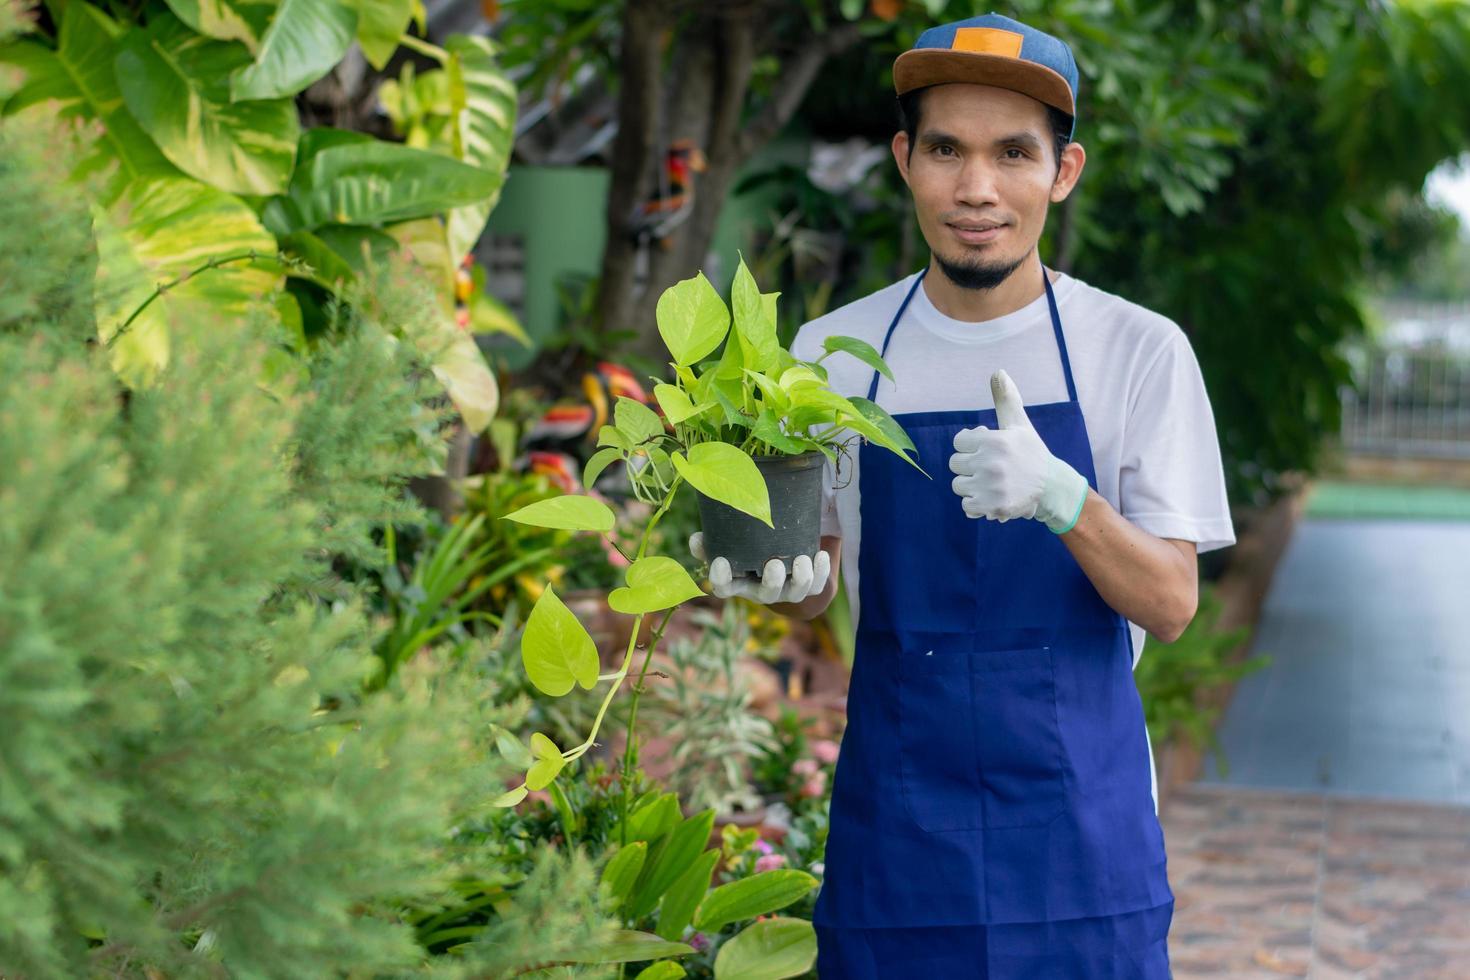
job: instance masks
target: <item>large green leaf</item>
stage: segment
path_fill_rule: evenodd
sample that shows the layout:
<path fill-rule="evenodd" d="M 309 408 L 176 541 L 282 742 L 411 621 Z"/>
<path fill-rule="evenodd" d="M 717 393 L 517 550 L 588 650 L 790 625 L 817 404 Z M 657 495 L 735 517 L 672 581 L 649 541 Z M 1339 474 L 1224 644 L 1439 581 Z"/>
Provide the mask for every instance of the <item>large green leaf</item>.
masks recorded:
<path fill-rule="evenodd" d="M 684 390 L 674 385 L 663 383 L 655 385 L 654 395 L 669 422 L 677 425 L 716 406 L 713 402 L 705 403 L 695 407 Z"/>
<path fill-rule="evenodd" d="M 705 849 L 715 818 L 714 810 L 706 809 L 687 818 L 656 846 L 634 892 L 630 911 L 635 919 L 648 914 L 663 895 Z"/>
<path fill-rule="evenodd" d="M 458 324 L 453 315 L 453 268 L 445 242 L 445 226 L 436 218 L 429 217 L 392 225 L 387 229 L 406 251 L 413 262 L 438 281 L 437 295 L 440 305 L 440 316 L 435 319 L 437 329 L 426 335 L 411 338 L 431 361 L 433 369 L 471 432 L 480 433 L 487 427 L 498 408 L 498 382 L 470 332 Z"/>
<path fill-rule="evenodd" d="M 620 849 L 608 862 L 601 876 L 601 882 L 607 886 L 610 898 L 616 906 L 621 904 L 628 896 L 640 873 L 647 855 L 648 845 L 645 841 L 635 840 Z"/>
<path fill-rule="evenodd" d="M 779 367 L 779 344 L 777 340 L 774 293 L 769 301 L 765 301 L 742 257 L 739 263 L 732 286 L 732 304 L 736 334 L 740 339 L 745 369 L 775 374 Z"/>
<path fill-rule="evenodd" d="M 262 38 L 254 62 L 236 70 L 231 77 L 230 88 L 233 100 L 270 99 L 293 96 L 330 71 L 342 58 L 355 36 L 358 17 L 355 6 L 343 0 L 282 0 Z"/>
<path fill-rule="evenodd" d="M 614 930 L 605 941 L 589 943 L 565 949 L 551 948 L 546 949 L 546 959 L 551 960 L 593 964 L 602 963 L 635 962 L 689 954 L 695 952 L 694 948 L 686 944 L 666 941 L 656 936 L 634 930 Z"/>
<path fill-rule="evenodd" d="M 776 917 L 754 923 L 721 946 L 715 961 L 715 980 L 781 980 L 806 974 L 815 963 L 817 948 L 815 932 L 811 922 L 791 917 Z"/>
<path fill-rule="evenodd" d="M 177 330 L 217 328 L 264 296 L 280 279 L 274 258 L 276 243 L 244 202 L 224 192 L 188 178 L 174 177 L 137 181 L 111 209 L 93 208 L 98 239 L 97 316 L 100 339 L 108 341 L 128 316 L 153 292 L 156 284 L 189 273 L 195 273 L 151 302 L 112 345 L 113 366 L 128 384 L 145 384 L 168 362 L 171 334 Z M 246 254 L 252 249 L 269 258 L 267 263 L 236 262 L 205 270 L 207 262 Z"/>
<path fill-rule="evenodd" d="M 835 335 L 824 338 L 823 349 L 828 352 L 846 352 L 888 377 L 891 382 L 895 380 L 891 370 L 879 353 L 871 344 L 854 337 Z"/>
<path fill-rule="evenodd" d="M 482 200 L 455 208 L 448 213 L 448 235 L 451 254 L 457 259 L 471 250 L 479 238 L 498 199 L 510 158 L 517 112 L 517 93 L 514 85 L 501 70 L 494 56 L 494 42 L 484 36 L 454 35 L 445 44 L 451 58 L 446 66 L 453 111 L 454 157 L 498 178 L 494 190 Z"/>
<path fill-rule="evenodd" d="M 126 108 L 112 68 L 124 29 L 100 10 L 86 3 L 70 4 L 62 15 L 56 52 L 26 40 L 7 46 L 1 60 L 19 65 L 26 73 L 26 83 L 6 104 L 7 113 L 34 112 L 58 115 L 63 119 L 101 122 L 102 131 L 91 152 L 78 162 L 74 177 L 98 175 L 105 181 L 99 192 L 103 203 L 110 205 L 138 178 L 178 175 L 178 169 L 163 155 Z"/>
<path fill-rule="evenodd" d="M 536 502 L 505 515 L 501 519 L 539 527 L 575 530 L 588 530 L 603 533 L 611 531 L 615 520 L 614 514 L 607 505 L 591 497 L 578 494 L 569 494 Z"/>
<path fill-rule="evenodd" d="M 675 467 L 682 477 L 703 494 L 751 516 L 771 526 L 769 494 L 764 478 L 750 457 L 735 446 L 723 443 L 702 443 L 691 448 L 687 458 L 676 452 L 672 457 Z"/>
<path fill-rule="evenodd" d="M 297 111 L 291 99 L 231 103 L 227 79 L 229 72 L 249 61 L 249 54 L 239 45 L 205 39 L 177 18 L 163 14 L 153 18 L 146 29 L 128 32 L 116 60 L 117 82 L 132 114 L 172 163 L 194 177 L 237 194 L 273 194 L 285 191 L 291 175 L 300 131 Z"/>
<path fill-rule="evenodd" d="M 621 395 L 615 403 L 614 414 L 616 428 L 627 437 L 630 443 L 635 446 L 663 435 L 665 431 L 663 419 L 641 402 Z"/>
<path fill-rule="evenodd" d="M 548 585 L 543 591 L 527 620 L 521 643 L 521 654 L 523 666 L 532 683 L 544 693 L 557 697 L 564 695 L 577 683 L 590 690 L 596 685 L 599 661 L 595 643 L 577 618 Z"/>
<path fill-rule="evenodd" d="M 653 799 L 635 808 L 628 818 L 628 835 L 631 840 L 654 841 L 661 837 L 675 826 L 681 818 L 677 795 L 671 792 L 659 794 Z"/>
<path fill-rule="evenodd" d="M 289 192 L 303 227 L 309 230 L 328 224 L 374 224 L 422 217 L 486 199 L 499 190 L 504 177 L 457 161 L 438 153 L 379 141 L 328 146 L 314 154 L 303 170 L 299 166 Z"/>
<path fill-rule="evenodd" d="M 627 586 L 613 590 L 608 597 L 608 605 L 617 612 L 633 615 L 667 609 L 704 594 L 685 569 L 674 559 L 663 556 L 652 556 L 639 559 L 628 568 L 626 575 Z"/>
<path fill-rule="evenodd" d="M 708 891 L 714 868 L 721 855 L 720 849 L 712 849 L 704 852 L 691 863 L 669 888 L 662 901 L 656 933 L 665 939 L 675 940 L 682 936 L 685 927 L 690 924 L 697 906 Z"/>
<path fill-rule="evenodd" d="M 264 32 L 276 7 L 274 0 L 167 0 L 169 6 L 178 17 L 199 34 L 222 41 L 240 41 L 253 55 L 258 49 L 261 36 Z"/>
<path fill-rule="evenodd" d="M 729 329 L 730 315 L 723 301 L 701 271 L 696 276 L 669 287 L 660 295 L 655 311 L 658 330 L 677 365 L 684 366 L 696 363 L 717 348 Z"/>
<path fill-rule="evenodd" d="M 717 932 L 727 924 L 743 919 L 751 919 L 786 907 L 810 892 L 817 884 L 817 879 L 809 873 L 798 869 L 775 869 L 725 884 L 709 891 L 702 900 L 693 921 L 696 929 L 705 932 Z"/>
<path fill-rule="evenodd" d="M 367 60 L 376 69 L 381 71 L 393 55 L 413 13 L 413 0 L 354 0 L 358 12 L 357 39 Z"/>

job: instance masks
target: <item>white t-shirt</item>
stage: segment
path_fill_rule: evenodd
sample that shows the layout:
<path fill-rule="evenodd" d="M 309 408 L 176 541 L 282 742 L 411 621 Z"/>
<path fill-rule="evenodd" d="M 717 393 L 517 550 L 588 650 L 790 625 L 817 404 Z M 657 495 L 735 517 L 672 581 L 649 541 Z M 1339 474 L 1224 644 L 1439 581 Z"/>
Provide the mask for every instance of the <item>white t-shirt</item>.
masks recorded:
<path fill-rule="evenodd" d="M 1184 333 L 1168 318 L 1063 274 L 1053 284 L 1077 393 L 1091 445 L 1099 494 L 1126 518 L 1155 536 L 1195 541 L 1199 553 L 1235 543 L 1213 415 L 1194 353 Z M 921 285 L 896 328 L 885 357 L 898 385 L 880 375 L 875 401 L 890 413 L 992 409 L 989 377 L 1004 367 L 1028 406 L 1068 400 L 1066 382 L 1044 293 L 1021 309 L 986 322 L 953 320 L 936 309 Z M 917 273 L 803 325 L 790 348 L 797 359 L 816 360 L 826 337 L 838 334 L 858 338 L 881 350 L 885 332 Z M 860 615 L 859 589 L 860 521 L 860 475 L 855 443 L 837 471 L 827 464 L 821 532 L 842 537 L 842 572 L 855 626 Z M 866 396 L 873 369 L 846 353 L 832 354 L 824 362 L 832 389 L 847 397 Z M 1134 666 L 1142 653 L 1145 632 L 1130 621 Z"/>

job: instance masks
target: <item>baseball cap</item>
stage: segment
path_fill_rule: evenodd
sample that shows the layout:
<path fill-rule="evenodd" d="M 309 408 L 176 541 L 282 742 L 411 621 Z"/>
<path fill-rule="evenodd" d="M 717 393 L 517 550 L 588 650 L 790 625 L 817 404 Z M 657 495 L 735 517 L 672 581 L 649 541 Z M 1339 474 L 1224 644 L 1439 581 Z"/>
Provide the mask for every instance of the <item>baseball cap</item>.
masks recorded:
<path fill-rule="evenodd" d="M 892 70 L 897 95 L 926 86 L 956 82 L 990 85 L 1022 93 L 1072 116 L 1075 124 L 1078 71 L 1070 46 L 1054 36 L 999 14 L 992 13 L 930 28 L 919 35 L 913 47 L 899 55 Z"/>

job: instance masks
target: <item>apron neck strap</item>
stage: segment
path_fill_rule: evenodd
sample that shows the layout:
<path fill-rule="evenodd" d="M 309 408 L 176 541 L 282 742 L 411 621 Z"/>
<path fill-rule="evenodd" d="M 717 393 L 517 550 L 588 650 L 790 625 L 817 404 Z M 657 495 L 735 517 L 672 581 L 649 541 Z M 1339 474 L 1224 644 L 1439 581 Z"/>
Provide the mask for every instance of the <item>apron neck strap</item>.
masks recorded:
<path fill-rule="evenodd" d="M 1069 402 L 1077 402 L 1075 385 L 1059 313 L 1050 279 L 1043 265 L 1043 281 L 1050 315 L 1064 373 Z M 885 357 L 894 331 L 928 270 L 927 265 L 918 274 L 890 323 L 885 334 L 880 351 L 880 357 Z M 876 368 L 872 374 L 867 396 L 867 401 L 875 401 L 880 376 Z"/>

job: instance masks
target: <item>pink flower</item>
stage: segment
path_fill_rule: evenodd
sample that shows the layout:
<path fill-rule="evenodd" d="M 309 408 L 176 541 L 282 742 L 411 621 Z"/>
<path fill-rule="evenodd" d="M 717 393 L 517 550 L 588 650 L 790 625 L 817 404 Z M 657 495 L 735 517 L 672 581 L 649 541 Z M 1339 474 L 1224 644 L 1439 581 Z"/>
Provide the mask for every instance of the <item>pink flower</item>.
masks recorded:
<path fill-rule="evenodd" d="M 812 743 L 811 748 L 812 754 L 819 762 L 829 765 L 836 762 L 839 754 L 839 743 L 829 739 L 821 739 Z"/>
<path fill-rule="evenodd" d="M 687 944 L 697 951 L 704 951 L 709 947 L 710 943 L 709 938 L 703 933 L 699 932 L 695 932 L 686 940 Z"/>
<path fill-rule="evenodd" d="M 757 860 L 755 864 L 755 870 L 757 873 L 776 869 L 785 865 L 786 859 L 784 854 L 774 853 L 764 855 Z"/>
<path fill-rule="evenodd" d="M 797 775 L 810 776 L 818 771 L 818 764 L 817 760 L 809 758 L 802 758 L 792 764 L 792 772 Z"/>
<path fill-rule="evenodd" d="M 761 838 L 757 838 L 752 847 L 765 855 L 773 853 L 774 849 L 771 844 Z"/>
<path fill-rule="evenodd" d="M 817 798 L 822 796 L 825 791 L 827 777 L 826 772 L 819 770 L 804 783 L 799 792 L 801 797 Z"/>

